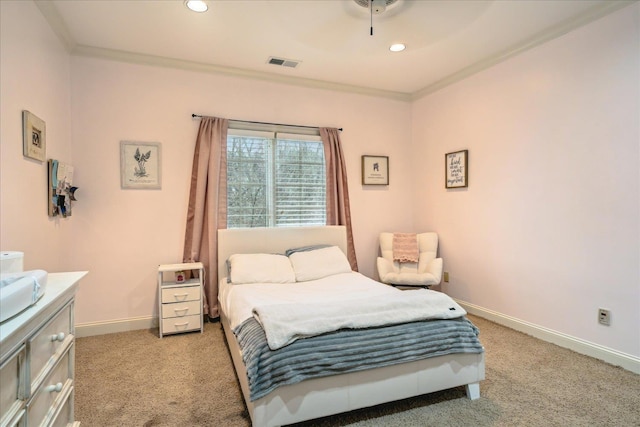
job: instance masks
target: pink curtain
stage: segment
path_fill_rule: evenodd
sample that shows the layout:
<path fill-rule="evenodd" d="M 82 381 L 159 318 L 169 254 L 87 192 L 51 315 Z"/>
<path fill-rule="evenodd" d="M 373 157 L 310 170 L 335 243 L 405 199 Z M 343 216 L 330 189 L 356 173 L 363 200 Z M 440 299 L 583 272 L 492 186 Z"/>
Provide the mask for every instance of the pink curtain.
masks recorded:
<path fill-rule="evenodd" d="M 339 136 L 339 130 L 334 128 L 320 128 L 320 133 L 324 148 L 326 167 L 326 187 L 327 209 L 327 225 L 345 225 L 347 233 L 348 259 L 351 265 L 352 271 L 358 271 L 357 261 L 356 256 L 352 232 L 348 187 L 345 161 Z"/>
<path fill-rule="evenodd" d="M 227 226 L 226 159 L 226 147 L 228 124 L 228 120 L 214 117 L 202 117 L 200 124 L 194 154 L 184 247 L 183 262 L 203 262 L 206 274 L 204 285 L 204 312 L 213 318 L 219 317 L 218 305 L 217 264 L 217 230 Z"/>

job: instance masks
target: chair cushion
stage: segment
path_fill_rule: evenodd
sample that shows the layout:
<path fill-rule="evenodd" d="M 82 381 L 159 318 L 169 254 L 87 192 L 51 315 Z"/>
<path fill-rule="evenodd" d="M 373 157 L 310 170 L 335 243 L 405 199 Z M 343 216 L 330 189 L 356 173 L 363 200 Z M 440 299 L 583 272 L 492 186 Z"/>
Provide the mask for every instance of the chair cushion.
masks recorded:
<path fill-rule="evenodd" d="M 436 285 L 439 283 L 436 279 L 433 274 L 427 273 L 416 274 L 414 273 L 388 273 L 379 279 L 384 283 L 398 285 L 404 285 L 425 286 Z"/>

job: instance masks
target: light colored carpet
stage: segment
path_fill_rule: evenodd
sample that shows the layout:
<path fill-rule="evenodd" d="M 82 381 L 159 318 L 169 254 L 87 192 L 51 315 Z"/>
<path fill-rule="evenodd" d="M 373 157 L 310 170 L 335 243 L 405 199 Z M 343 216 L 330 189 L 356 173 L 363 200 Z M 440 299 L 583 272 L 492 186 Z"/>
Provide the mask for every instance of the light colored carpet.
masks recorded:
<path fill-rule="evenodd" d="M 486 380 L 481 383 L 481 399 L 474 401 L 468 400 L 462 387 L 299 424 L 298 426 L 403 426 L 622 426 L 640 427 L 640 376 L 624 370 L 531 337 L 477 317 L 468 316 L 481 330 L 480 338 L 486 350 Z M 250 422 L 219 323 L 205 323 L 205 332 L 168 336 L 159 340 L 156 330 L 145 330 L 83 338 L 76 340 L 76 370 L 75 415 L 84 427 L 119 426 L 158 426 L 247 427 Z"/>

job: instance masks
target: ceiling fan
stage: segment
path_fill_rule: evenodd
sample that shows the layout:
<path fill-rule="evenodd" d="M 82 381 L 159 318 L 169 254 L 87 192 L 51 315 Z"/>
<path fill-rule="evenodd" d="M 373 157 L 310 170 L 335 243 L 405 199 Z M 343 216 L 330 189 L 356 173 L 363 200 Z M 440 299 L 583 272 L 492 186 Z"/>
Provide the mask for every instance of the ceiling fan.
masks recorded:
<path fill-rule="evenodd" d="M 391 6 L 399 0 L 354 0 L 356 4 L 360 6 L 365 8 L 370 9 L 372 14 L 380 14 L 384 12 L 388 6 Z"/>
<path fill-rule="evenodd" d="M 366 8 L 370 10 L 370 35 L 373 36 L 373 14 L 378 15 L 383 13 L 386 11 L 387 7 L 392 5 L 399 0 L 354 0 L 355 3 L 360 6 Z"/>

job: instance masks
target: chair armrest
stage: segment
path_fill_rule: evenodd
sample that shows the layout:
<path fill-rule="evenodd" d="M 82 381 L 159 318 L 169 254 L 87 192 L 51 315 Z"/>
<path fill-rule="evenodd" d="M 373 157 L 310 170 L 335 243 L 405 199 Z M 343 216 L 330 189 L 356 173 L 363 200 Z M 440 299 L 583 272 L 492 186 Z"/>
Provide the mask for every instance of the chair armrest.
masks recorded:
<path fill-rule="evenodd" d="M 443 258 L 436 258 L 428 263 L 426 268 L 426 272 L 433 275 L 438 284 L 441 282 L 443 269 Z"/>
<path fill-rule="evenodd" d="M 378 256 L 377 261 L 377 265 L 378 275 L 380 279 L 380 280 L 384 282 L 384 278 L 387 274 L 396 272 L 393 263 L 386 259 Z"/>

